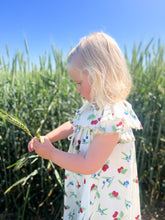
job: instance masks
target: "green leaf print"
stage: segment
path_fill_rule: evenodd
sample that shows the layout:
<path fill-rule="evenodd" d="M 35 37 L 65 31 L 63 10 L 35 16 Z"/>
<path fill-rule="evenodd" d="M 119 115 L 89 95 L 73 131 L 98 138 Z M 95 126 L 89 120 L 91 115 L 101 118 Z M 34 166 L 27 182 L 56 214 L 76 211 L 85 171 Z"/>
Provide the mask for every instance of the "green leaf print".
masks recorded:
<path fill-rule="evenodd" d="M 115 132 L 119 130 L 116 126 L 117 125 L 112 125 L 112 130 Z"/>
<path fill-rule="evenodd" d="M 99 199 L 100 197 L 100 195 L 98 191 L 97 190 L 96 195 Z"/>
<path fill-rule="evenodd" d="M 93 174 L 91 177 L 96 180 L 98 180 L 100 179 L 96 176 L 100 176 L 100 173 L 96 174 Z"/>
<path fill-rule="evenodd" d="M 120 172 L 120 173 L 125 174 L 126 173 L 128 169 L 122 169 Z"/>
<path fill-rule="evenodd" d="M 81 201 L 76 201 L 77 206 L 78 204 L 79 209 L 79 213 L 83 213 L 85 210 L 85 208 L 81 206 Z"/>
<path fill-rule="evenodd" d="M 102 189 L 106 186 L 108 187 L 106 188 L 109 188 L 113 180 L 113 178 L 111 177 L 102 177 L 102 179 L 104 179 L 102 183 L 103 184 Z"/>
<path fill-rule="evenodd" d="M 70 217 L 67 219 L 71 220 L 74 220 L 75 212 L 75 210 L 74 210 L 70 212 L 69 213 L 68 217 Z"/>
<path fill-rule="evenodd" d="M 134 183 L 138 183 L 138 177 L 134 179 L 133 180 Z"/>
<path fill-rule="evenodd" d="M 122 185 L 127 188 L 129 185 L 129 181 L 127 180 L 123 182 L 120 180 L 117 181 Z"/>
<path fill-rule="evenodd" d="M 122 152 L 122 153 L 124 156 L 128 156 L 126 153 Z"/>
<path fill-rule="evenodd" d="M 96 116 L 93 114 L 92 114 L 88 116 L 87 120 L 91 120 L 96 119 Z"/>
<path fill-rule="evenodd" d="M 119 180 L 118 181 L 122 186 L 123 184 L 123 182 Z"/>
<path fill-rule="evenodd" d="M 104 212 L 107 210 L 108 210 L 108 208 L 104 209 L 101 209 L 100 205 L 99 203 L 98 209 L 97 213 L 98 212 L 102 215 L 108 215 Z"/>
<path fill-rule="evenodd" d="M 119 215 L 121 219 L 124 215 L 123 211 L 122 210 Z"/>
<path fill-rule="evenodd" d="M 131 206 L 131 201 L 125 200 L 125 206 L 128 210 Z"/>
<path fill-rule="evenodd" d="M 76 203 L 80 208 L 80 204 L 79 201 L 76 201 Z"/>
<path fill-rule="evenodd" d="M 127 154 L 123 152 L 122 153 L 125 157 L 121 159 L 128 161 L 126 162 L 130 162 L 132 155 L 132 151 L 130 149 L 130 155 Z"/>
<path fill-rule="evenodd" d="M 72 197 L 73 197 L 77 198 L 77 194 L 76 196 L 75 192 L 70 192 L 70 194 L 69 198 Z"/>

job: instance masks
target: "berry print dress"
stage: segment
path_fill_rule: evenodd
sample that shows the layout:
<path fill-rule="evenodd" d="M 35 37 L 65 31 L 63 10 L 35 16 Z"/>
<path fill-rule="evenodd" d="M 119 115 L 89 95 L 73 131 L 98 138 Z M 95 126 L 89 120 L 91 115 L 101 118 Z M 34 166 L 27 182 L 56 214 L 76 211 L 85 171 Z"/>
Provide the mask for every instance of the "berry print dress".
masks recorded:
<path fill-rule="evenodd" d="M 132 109 L 132 106 L 126 101 L 107 105 L 103 110 L 97 108 L 94 103 L 85 103 L 77 112 L 75 117 L 72 121 L 73 127 L 73 134 L 68 137 L 70 141 L 69 153 L 80 154 L 85 156 L 92 141 L 94 136 L 98 134 L 108 134 L 115 132 L 119 132 L 119 141 L 106 162 L 99 171 L 91 175 L 83 175 L 78 173 L 74 173 L 66 170 L 65 175 L 65 185 L 64 208 L 64 220 L 140 220 L 141 218 L 140 212 L 139 191 L 137 171 L 134 139 L 132 129 L 141 129 L 142 127 L 136 115 Z"/>

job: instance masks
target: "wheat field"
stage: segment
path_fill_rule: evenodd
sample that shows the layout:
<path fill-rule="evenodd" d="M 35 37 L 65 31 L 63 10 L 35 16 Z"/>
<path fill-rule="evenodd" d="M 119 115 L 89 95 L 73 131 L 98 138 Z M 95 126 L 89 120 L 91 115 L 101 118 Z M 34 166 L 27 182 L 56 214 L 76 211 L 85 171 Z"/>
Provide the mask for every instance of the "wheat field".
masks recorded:
<path fill-rule="evenodd" d="M 33 63 L 30 58 L 27 41 L 25 39 L 25 45 L 26 53 L 17 51 L 13 57 L 10 57 L 10 51 L 6 43 L 6 55 L 0 54 L 0 109 L 16 117 L 27 126 L 33 136 L 37 133 L 44 135 L 67 120 L 71 119 L 74 115 L 76 110 L 82 105 L 82 101 L 79 95 L 76 91 L 76 87 L 72 82 L 66 70 L 66 58 L 63 59 L 62 51 L 57 51 L 52 44 L 49 53 L 42 55 L 38 57 L 38 64 Z M 127 55 L 127 49 L 125 48 L 125 55 L 133 81 L 133 85 L 131 94 L 128 98 L 136 112 L 143 125 L 143 131 L 135 131 L 138 169 L 142 210 L 147 210 L 148 219 L 154 218 L 159 219 L 163 215 L 164 209 L 159 210 L 160 204 L 164 204 L 165 198 L 165 101 L 165 48 L 158 39 L 158 41 L 152 39 L 145 47 L 141 42 L 138 46 L 135 44 L 133 45 L 131 57 Z M 63 210 L 63 192 L 64 170 L 48 161 L 42 159 L 33 154 L 28 154 L 27 149 L 27 144 L 31 138 L 25 130 L 12 124 L 3 117 L 1 117 L 0 122 L 0 219 L 61 219 Z M 60 149 L 67 151 L 68 147 L 68 141 L 64 140 L 54 144 Z M 21 164 L 23 160 L 25 163 Z"/>

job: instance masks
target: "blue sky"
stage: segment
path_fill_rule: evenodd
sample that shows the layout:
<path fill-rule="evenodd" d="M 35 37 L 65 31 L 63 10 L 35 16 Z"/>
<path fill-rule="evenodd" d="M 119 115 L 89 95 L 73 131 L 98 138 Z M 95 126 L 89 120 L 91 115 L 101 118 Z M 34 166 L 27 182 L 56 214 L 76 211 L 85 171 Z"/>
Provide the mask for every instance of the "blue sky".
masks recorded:
<path fill-rule="evenodd" d="M 138 45 L 142 40 L 144 47 L 153 36 L 156 42 L 160 38 L 163 44 L 165 41 L 165 0 L 82 0 L 13 0 L 0 0 L 0 56 L 5 53 L 5 45 L 7 42 L 11 56 L 19 49 L 21 52 L 25 52 L 24 39 L 25 37 L 27 39 L 31 58 L 35 60 L 39 55 L 43 55 L 45 51 L 51 51 L 51 44 L 53 43 L 58 50 L 62 48 L 64 55 L 68 53 L 72 45 L 74 46 L 78 43 L 80 38 L 93 32 L 98 31 L 103 31 L 115 38 L 123 52 L 125 44 L 129 50 L 133 47 L 134 40 Z"/>

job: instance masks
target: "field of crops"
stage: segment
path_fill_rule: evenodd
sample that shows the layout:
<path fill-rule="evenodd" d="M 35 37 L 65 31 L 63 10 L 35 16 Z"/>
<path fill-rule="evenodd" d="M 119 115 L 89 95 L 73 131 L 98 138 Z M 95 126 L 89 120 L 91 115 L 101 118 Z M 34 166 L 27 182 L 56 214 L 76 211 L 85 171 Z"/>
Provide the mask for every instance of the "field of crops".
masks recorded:
<path fill-rule="evenodd" d="M 33 136 L 36 135 L 37 130 L 43 135 L 47 133 L 62 123 L 72 118 L 78 108 L 82 105 L 82 101 L 79 95 L 76 91 L 76 87 L 70 79 L 66 70 L 66 62 L 62 57 L 62 52 L 58 51 L 52 46 L 51 50 L 52 51 L 39 57 L 39 64 L 33 63 L 29 56 L 28 46 L 25 39 L 26 54 L 18 51 L 12 58 L 6 44 L 6 55 L 0 54 L 0 108 L 15 116 L 25 123 L 31 132 Z M 135 131 L 136 139 L 136 146 L 141 200 L 141 204 L 145 220 L 150 219 L 152 214 L 156 219 L 163 219 L 165 215 L 164 205 L 165 203 L 165 104 L 165 47 L 159 42 L 152 41 L 147 45 L 134 45 L 131 56 L 129 59 L 125 48 L 125 54 L 133 81 L 133 86 L 131 94 L 128 99 L 132 104 L 143 126 L 143 131 Z M 63 192 L 64 170 L 57 166 L 32 154 L 28 154 L 27 145 L 31 137 L 26 134 L 23 130 L 9 123 L 4 119 L 0 119 L 0 219 L 61 219 L 63 208 Z M 60 149 L 67 151 L 68 147 L 68 141 L 64 140 L 54 144 Z M 19 160 L 25 156 L 27 159 L 26 163 L 22 166 Z M 10 166 L 14 164 L 18 166 Z"/>

